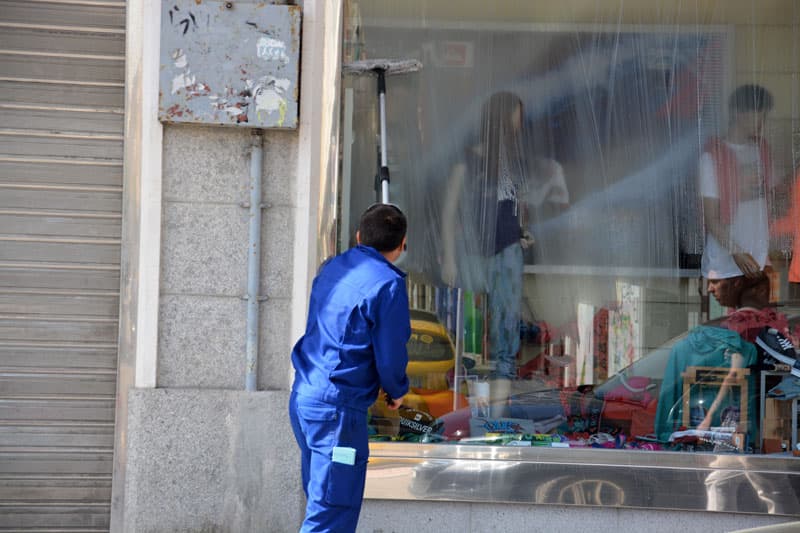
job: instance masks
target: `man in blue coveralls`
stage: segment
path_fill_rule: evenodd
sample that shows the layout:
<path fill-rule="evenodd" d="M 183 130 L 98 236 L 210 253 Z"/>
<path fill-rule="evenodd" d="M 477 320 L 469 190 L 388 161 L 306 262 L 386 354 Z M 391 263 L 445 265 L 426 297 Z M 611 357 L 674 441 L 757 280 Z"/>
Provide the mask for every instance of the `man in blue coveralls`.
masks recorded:
<path fill-rule="evenodd" d="M 361 217 L 356 238 L 358 245 L 326 262 L 313 282 L 306 331 L 294 347 L 292 358 L 295 374 L 289 409 L 293 431 L 301 451 L 303 487 L 307 498 L 306 514 L 300 532 L 329 532 L 342 533 L 355 531 L 362 502 L 368 455 L 367 409 L 376 401 L 380 387 L 384 390 L 389 408 L 397 410 L 410 386 L 405 372 L 408 361 L 406 345 L 410 336 L 409 306 L 404 273 L 393 265 L 406 247 L 407 218 L 397 207 L 388 204 L 376 204 L 367 209 Z"/>

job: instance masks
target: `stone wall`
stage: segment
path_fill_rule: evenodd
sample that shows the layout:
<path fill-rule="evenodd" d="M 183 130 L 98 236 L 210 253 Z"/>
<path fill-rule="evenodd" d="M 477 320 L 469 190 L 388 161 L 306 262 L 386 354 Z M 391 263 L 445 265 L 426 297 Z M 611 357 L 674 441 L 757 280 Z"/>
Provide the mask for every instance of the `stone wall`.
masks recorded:
<path fill-rule="evenodd" d="M 248 210 L 240 205 L 249 199 L 250 132 L 225 128 L 169 126 L 164 129 L 161 268 L 157 388 L 132 390 L 129 397 L 128 453 L 124 523 L 125 532 L 280 532 L 297 530 L 304 504 L 299 477 L 299 461 L 287 414 L 291 369 L 290 313 L 293 270 L 293 228 L 298 136 L 296 132 L 268 131 L 264 136 L 261 293 L 258 393 L 245 392 L 246 307 Z"/>

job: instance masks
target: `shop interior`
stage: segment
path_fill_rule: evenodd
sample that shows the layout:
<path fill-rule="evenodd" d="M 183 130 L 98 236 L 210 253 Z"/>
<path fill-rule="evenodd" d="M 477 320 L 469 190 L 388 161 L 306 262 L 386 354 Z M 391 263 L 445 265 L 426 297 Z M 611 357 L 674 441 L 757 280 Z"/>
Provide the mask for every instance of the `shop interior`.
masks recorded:
<path fill-rule="evenodd" d="M 379 401 L 370 410 L 371 440 L 470 445 L 532 446 L 800 456 L 797 426 L 800 372 L 793 347 L 800 347 L 800 220 L 800 6 L 791 0 L 653 0 L 442 2 L 436 0 L 348 1 L 344 10 L 338 167 L 330 229 L 333 253 L 352 246 L 359 214 L 381 198 L 381 150 L 384 145 L 391 177 L 388 195 L 409 217 L 408 250 L 399 266 L 407 272 L 412 332 L 408 345 L 410 390 L 400 411 L 390 411 Z M 386 75 L 384 136 L 375 73 L 355 74 L 345 66 L 380 58 L 418 61 L 420 68 Z"/>

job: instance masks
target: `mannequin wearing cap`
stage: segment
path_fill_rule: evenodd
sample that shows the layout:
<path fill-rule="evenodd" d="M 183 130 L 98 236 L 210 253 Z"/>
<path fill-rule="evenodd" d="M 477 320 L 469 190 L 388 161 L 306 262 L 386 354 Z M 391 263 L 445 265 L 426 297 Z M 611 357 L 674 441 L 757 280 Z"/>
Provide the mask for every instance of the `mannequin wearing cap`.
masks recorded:
<path fill-rule="evenodd" d="M 703 276 L 709 279 L 729 278 L 741 275 L 757 278 L 768 261 L 769 234 L 768 201 L 772 187 L 772 159 L 764 134 L 766 116 L 773 106 L 773 96 L 763 87 L 756 85 L 742 85 L 729 98 L 730 126 L 724 139 L 710 138 L 699 161 L 699 189 L 702 197 L 706 237 L 701 264 Z"/>

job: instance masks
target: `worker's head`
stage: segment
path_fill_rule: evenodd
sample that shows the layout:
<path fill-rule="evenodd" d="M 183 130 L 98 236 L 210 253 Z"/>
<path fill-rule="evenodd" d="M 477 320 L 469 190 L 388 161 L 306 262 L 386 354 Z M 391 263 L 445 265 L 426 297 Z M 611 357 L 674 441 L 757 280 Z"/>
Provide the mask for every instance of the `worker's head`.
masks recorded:
<path fill-rule="evenodd" d="M 748 84 L 738 87 L 731 95 L 729 99 L 729 108 L 732 127 L 738 131 L 741 137 L 754 141 L 762 138 L 766 116 L 773 106 L 773 97 L 767 89 L 759 85 Z"/>
<path fill-rule="evenodd" d="M 396 252 L 398 257 L 405 247 L 406 243 L 407 219 L 399 208 L 391 204 L 373 204 L 361 216 L 356 237 L 358 244 L 372 247 L 384 255 Z"/>

